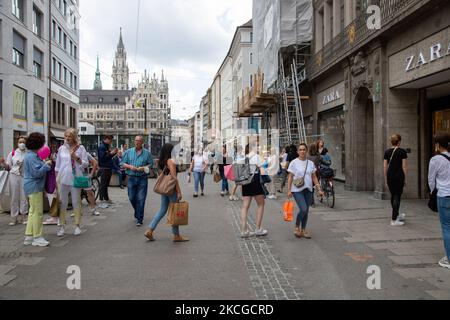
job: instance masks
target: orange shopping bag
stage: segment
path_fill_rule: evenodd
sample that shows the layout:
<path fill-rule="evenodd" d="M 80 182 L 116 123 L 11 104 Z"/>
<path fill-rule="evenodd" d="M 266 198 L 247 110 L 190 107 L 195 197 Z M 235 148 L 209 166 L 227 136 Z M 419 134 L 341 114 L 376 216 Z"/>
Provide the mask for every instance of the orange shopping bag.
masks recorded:
<path fill-rule="evenodd" d="M 288 200 L 284 203 L 283 208 L 284 220 L 287 222 L 291 222 L 293 221 L 294 207 L 294 203 L 292 200 Z"/>

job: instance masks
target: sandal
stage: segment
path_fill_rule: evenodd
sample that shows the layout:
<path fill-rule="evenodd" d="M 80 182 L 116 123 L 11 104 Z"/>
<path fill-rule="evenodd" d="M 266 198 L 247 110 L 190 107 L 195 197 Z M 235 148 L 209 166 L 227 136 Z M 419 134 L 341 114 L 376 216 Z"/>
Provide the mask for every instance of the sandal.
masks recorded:
<path fill-rule="evenodd" d="M 151 230 L 146 230 L 148 231 L 144 234 L 146 238 L 150 241 L 155 241 L 155 238 L 153 236 L 153 231 Z"/>

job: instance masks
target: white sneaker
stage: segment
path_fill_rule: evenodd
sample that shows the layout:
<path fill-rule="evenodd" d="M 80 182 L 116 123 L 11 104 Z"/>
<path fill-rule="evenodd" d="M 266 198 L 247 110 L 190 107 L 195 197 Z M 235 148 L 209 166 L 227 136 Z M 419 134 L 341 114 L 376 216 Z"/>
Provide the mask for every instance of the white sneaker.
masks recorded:
<path fill-rule="evenodd" d="M 35 246 L 44 247 L 49 245 L 49 242 L 45 239 L 42 237 L 38 237 L 40 238 L 35 238 L 33 242 L 32 241 L 32 246 Z"/>
<path fill-rule="evenodd" d="M 241 234 L 241 238 L 249 238 L 254 236 L 255 234 L 256 233 L 249 231 L 245 231 L 247 232 L 242 232 Z"/>
<path fill-rule="evenodd" d="M 92 209 L 94 210 L 91 210 L 91 214 L 95 216 L 100 216 L 100 214 L 96 209 Z"/>
<path fill-rule="evenodd" d="M 395 221 L 391 221 L 391 224 L 389 225 L 394 226 L 403 226 L 405 223 L 401 221 L 397 220 Z"/>
<path fill-rule="evenodd" d="M 255 234 L 257 237 L 266 236 L 268 235 L 268 231 L 264 229 L 257 229 L 255 233 Z"/>
<path fill-rule="evenodd" d="M 274 195 L 270 195 L 269 194 L 268 199 L 272 199 L 276 200 L 278 198 Z"/>
<path fill-rule="evenodd" d="M 75 213 L 71 213 L 70 216 L 71 217 L 75 217 Z"/>
<path fill-rule="evenodd" d="M 398 217 L 398 221 L 404 222 L 406 219 L 406 215 L 405 213 L 401 213 Z"/>
<path fill-rule="evenodd" d="M 102 209 L 106 209 L 110 207 L 109 206 L 107 203 L 103 202 L 99 204 L 98 207 Z"/>
<path fill-rule="evenodd" d="M 65 234 L 65 228 L 64 226 L 60 226 L 59 230 L 57 232 L 57 236 L 59 237 L 63 237 Z"/>
<path fill-rule="evenodd" d="M 76 227 L 74 233 L 75 236 L 77 236 L 81 235 L 82 232 L 80 228 L 78 227 Z"/>
<path fill-rule="evenodd" d="M 439 262 L 439 264 L 441 267 L 450 269 L 450 264 L 447 257 L 443 257 Z"/>
<path fill-rule="evenodd" d="M 24 245 L 27 246 L 32 245 L 34 239 L 33 236 L 26 236 L 24 241 Z"/>
<path fill-rule="evenodd" d="M 49 218 L 42 223 L 45 225 L 57 225 L 59 221 L 59 219 L 55 217 L 55 218 L 53 217 L 51 217 Z"/>

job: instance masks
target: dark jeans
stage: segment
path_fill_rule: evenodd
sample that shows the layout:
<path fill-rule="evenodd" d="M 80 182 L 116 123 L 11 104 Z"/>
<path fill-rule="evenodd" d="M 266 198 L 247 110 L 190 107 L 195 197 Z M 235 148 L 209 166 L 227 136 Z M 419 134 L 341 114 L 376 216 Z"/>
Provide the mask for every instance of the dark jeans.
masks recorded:
<path fill-rule="evenodd" d="M 401 198 L 401 194 L 391 194 L 391 205 L 393 210 L 392 215 L 392 220 L 395 221 L 398 219 L 400 207 Z"/>
<path fill-rule="evenodd" d="M 128 196 L 131 203 L 135 211 L 134 217 L 135 217 L 137 223 L 143 224 L 145 204 L 147 195 L 148 185 L 148 180 L 147 176 L 137 177 L 129 176 L 128 181 Z"/>
<path fill-rule="evenodd" d="M 313 193 L 307 189 L 304 190 L 300 192 L 294 192 L 293 195 L 296 202 L 299 208 L 299 212 L 296 219 L 296 226 L 299 227 L 301 226 L 301 229 L 305 230 L 307 225 L 309 210 L 309 208 L 312 202 L 313 198 Z"/>
<path fill-rule="evenodd" d="M 99 193 L 100 201 L 109 201 L 108 188 L 110 184 L 112 174 L 112 170 L 108 168 L 101 168 L 100 184 L 99 189 Z"/>

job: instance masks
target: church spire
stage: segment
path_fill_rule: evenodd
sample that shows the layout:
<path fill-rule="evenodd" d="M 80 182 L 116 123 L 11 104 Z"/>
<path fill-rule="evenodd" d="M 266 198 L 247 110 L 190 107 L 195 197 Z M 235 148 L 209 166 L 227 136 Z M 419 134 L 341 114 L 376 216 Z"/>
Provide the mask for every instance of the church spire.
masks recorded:
<path fill-rule="evenodd" d="M 165 80 L 164 75 L 164 71 L 162 68 L 161 82 L 164 82 Z"/>
<path fill-rule="evenodd" d="M 122 28 L 120 28 L 120 37 L 118 47 L 118 49 L 124 49 L 124 46 L 122 38 Z"/>
<path fill-rule="evenodd" d="M 100 74 L 99 63 L 99 55 L 97 55 L 97 68 L 95 76 L 94 86 L 94 90 L 102 90 L 101 73 Z"/>

